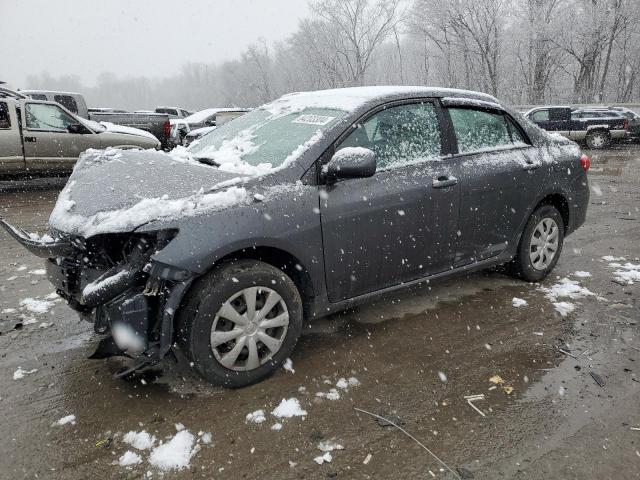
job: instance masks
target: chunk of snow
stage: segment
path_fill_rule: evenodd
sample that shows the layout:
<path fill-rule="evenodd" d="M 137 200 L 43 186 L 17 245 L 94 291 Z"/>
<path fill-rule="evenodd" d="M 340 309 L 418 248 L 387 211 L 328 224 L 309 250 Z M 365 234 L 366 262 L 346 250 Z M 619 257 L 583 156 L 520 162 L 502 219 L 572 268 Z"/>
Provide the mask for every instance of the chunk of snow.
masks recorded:
<path fill-rule="evenodd" d="M 118 463 L 119 465 L 125 467 L 142 463 L 142 458 L 137 454 L 131 451 L 127 451 L 119 458 Z"/>
<path fill-rule="evenodd" d="M 355 377 L 350 377 L 348 380 L 349 386 L 354 387 L 356 387 L 360 385 L 360 381 Z"/>
<path fill-rule="evenodd" d="M 266 418 L 264 410 L 260 409 L 246 415 L 246 422 L 250 422 L 259 424 L 265 422 Z"/>
<path fill-rule="evenodd" d="M 282 430 L 283 426 L 283 424 L 278 422 L 279 423 L 276 423 L 271 426 L 271 430 L 278 431 Z"/>
<path fill-rule="evenodd" d="M 38 275 L 44 275 L 46 274 L 46 270 L 44 269 L 37 269 L 28 272 L 29 274 Z"/>
<path fill-rule="evenodd" d="M 578 284 L 578 282 L 567 278 L 563 278 L 556 284 L 548 288 L 541 287 L 541 290 L 546 293 L 547 298 L 552 301 L 556 301 L 557 299 L 566 297 L 574 300 L 590 296 L 594 296 L 595 294 Z"/>
<path fill-rule="evenodd" d="M 298 416 L 306 416 L 308 412 L 301 408 L 299 401 L 295 398 L 291 398 L 289 399 L 283 399 L 279 405 L 272 411 L 272 415 L 278 418 L 290 418 Z"/>
<path fill-rule="evenodd" d="M 293 374 L 295 374 L 295 370 L 293 367 L 293 363 L 291 359 L 289 358 L 287 358 L 283 364 L 283 368 L 284 370 Z"/>
<path fill-rule="evenodd" d="M 53 301 L 41 300 L 33 298 L 26 298 L 20 301 L 20 306 L 25 307 L 29 311 L 36 314 L 43 314 L 48 312 L 55 304 Z"/>
<path fill-rule="evenodd" d="M 314 462 L 318 464 L 318 465 L 322 465 L 324 463 L 330 463 L 332 460 L 332 456 L 330 452 L 327 452 L 320 456 L 314 458 Z"/>
<path fill-rule="evenodd" d="M 4 308 L 1 313 L 3 314 L 7 314 L 16 312 L 16 309 L 14 308 Z"/>
<path fill-rule="evenodd" d="M 65 425 L 70 423 L 73 425 L 75 425 L 76 416 L 72 414 L 64 417 L 60 419 L 55 423 L 60 426 Z"/>
<path fill-rule="evenodd" d="M 13 374 L 13 380 L 20 380 L 24 378 L 26 376 L 37 372 L 38 370 L 39 369 L 25 370 L 20 367 L 18 367 L 18 368 Z"/>
<path fill-rule="evenodd" d="M 579 278 L 588 278 L 592 276 L 589 272 L 583 271 L 575 271 L 573 275 Z"/>
<path fill-rule="evenodd" d="M 169 441 L 154 448 L 149 457 L 149 463 L 163 471 L 176 470 L 180 470 L 189 467 L 190 461 L 197 451 L 198 446 L 194 447 L 195 437 L 187 430 L 181 430 Z"/>
<path fill-rule="evenodd" d="M 130 431 L 122 438 L 124 442 L 139 450 L 146 450 L 152 448 L 156 440 L 155 436 L 154 436 L 144 430 L 140 432 Z"/>
<path fill-rule="evenodd" d="M 555 302 L 557 303 L 553 303 L 554 308 L 564 317 L 570 313 L 575 310 L 575 305 L 571 303 L 567 302 Z"/>
<path fill-rule="evenodd" d="M 325 440 L 327 441 L 323 441 L 318 444 L 317 448 L 323 452 L 331 452 L 335 450 L 344 450 L 344 447 L 340 444 L 332 440 Z"/>
<path fill-rule="evenodd" d="M 529 303 L 525 300 L 520 298 L 514 297 L 512 300 L 512 305 L 517 308 L 525 306 Z"/>
<path fill-rule="evenodd" d="M 344 378 L 340 378 L 336 384 L 336 387 L 340 389 L 346 389 L 350 386 L 349 385 L 348 381 Z"/>
<path fill-rule="evenodd" d="M 627 258 L 623 257 L 605 256 L 603 256 L 602 259 L 608 262 L 614 262 L 621 261 L 625 261 L 626 259 Z"/>
<path fill-rule="evenodd" d="M 212 442 L 212 434 L 209 432 L 205 432 L 201 435 L 201 439 L 204 444 L 211 444 Z"/>
<path fill-rule="evenodd" d="M 445 373 L 440 371 L 438 371 L 438 376 L 441 382 L 446 383 L 447 381 L 447 377 Z"/>

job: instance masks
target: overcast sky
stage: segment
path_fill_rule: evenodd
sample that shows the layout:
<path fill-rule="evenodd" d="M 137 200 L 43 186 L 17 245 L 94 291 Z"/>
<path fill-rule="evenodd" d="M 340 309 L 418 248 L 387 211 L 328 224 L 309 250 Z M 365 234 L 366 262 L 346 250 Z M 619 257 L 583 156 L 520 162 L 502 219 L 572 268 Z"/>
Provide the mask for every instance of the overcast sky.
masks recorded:
<path fill-rule="evenodd" d="M 22 88 L 27 75 L 47 71 L 53 76 L 77 74 L 85 84 L 93 84 L 98 74 L 107 70 L 121 76 L 161 76 L 175 73 L 182 64 L 189 62 L 218 62 L 236 57 L 250 44 L 262 37 L 269 41 L 284 39 L 296 29 L 299 19 L 304 17 L 308 11 L 307 0 L 0 0 L 0 16 L 2 23 L 0 30 L 0 79 Z"/>

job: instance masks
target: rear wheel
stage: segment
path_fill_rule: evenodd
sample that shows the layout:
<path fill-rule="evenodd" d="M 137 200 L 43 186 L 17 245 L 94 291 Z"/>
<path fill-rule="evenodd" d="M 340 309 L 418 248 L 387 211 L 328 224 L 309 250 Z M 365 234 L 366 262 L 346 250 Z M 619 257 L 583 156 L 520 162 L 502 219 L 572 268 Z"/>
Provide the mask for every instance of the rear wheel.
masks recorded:
<path fill-rule="evenodd" d="M 266 263 L 250 260 L 242 260 L 222 266 L 203 277 L 190 292 L 178 316 L 178 341 L 185 353 L 193 362 L 196 369 L 211 383 L 228 387 L 243 387 L 257 382 L 271 375 L 293 351 L 302 329 L 302 305 L 299 293 L 293 281 L 282 271 Z"/>
<path fill-rule="evenodd" d="M 588 133 L 585 140 L 587 145 L 590 149 L 603 149 L 609 147 L 611 144 L 611 137 L 609 132 L 602 130 L 596 130 Z"/>
<path fill-rule="evenodd" d="M 559 259 L 563 246 L 565 226 L 562 216 L 558 210 L 552 205 L 542 205 L 532 214 L 527 223 L 520 241 L 516 258 L 511 263 L 511 273 L 515 276 L 531 282 L 536 282 L 542 280 L 553 270 Z"/>

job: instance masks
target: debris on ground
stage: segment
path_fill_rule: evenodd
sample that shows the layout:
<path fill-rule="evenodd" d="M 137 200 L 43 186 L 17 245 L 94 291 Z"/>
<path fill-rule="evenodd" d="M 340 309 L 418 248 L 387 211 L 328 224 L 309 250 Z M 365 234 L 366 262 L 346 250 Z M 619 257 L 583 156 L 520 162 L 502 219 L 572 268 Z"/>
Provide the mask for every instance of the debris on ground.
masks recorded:
<path fill-rule="evenodd" d="M 372 458 L 372 453 L 371 455 L 369 452 L 363 461 L 363 464 L 366 465 L 369 463 Z"/>
<path fill-rule="evenodd" d="M 194 446 L 195 438 L 188 430 L 185 429 L 180 431 L 166 443 L 161 444 L 152 450 L 149 459 L 149 463 L 163 471 L 176 470 L 182 470 L 189 467 L 191 459 L 197 452 L 201 448 L 197 445 Z"/>
<path fill-rule="evenodd" d="M 517 308 L 522 307 L 527 305 L 529 303 L 525 300 L 520 298 L 514 297 L 512 300 L 512 305 Z"/>
<path fill-rule="evenodd" d="M 123 441 L 138 450 L 146 450 L 152 448 L 157 438 L 144 430 L 140 432 L 130 431 L 123 437 Z"/>
<path fill-rule="evenodd" d="M 25 370 L 20 367 L 18 367 L 18 368 L 13 374 L 13 380 L 20 380 L 24 378 L 25 376 L 36 373 L 39 369 Z"/>
<path fill-rule="evenodd" d="M 287 358 L 283 364 L 282 367 L 285 371 L 291 373 L 291 374 L 295 374 L 295 370 L 293 367 L 293 363 L 291 359 L 289 358 Z"/>
<path fill-rule="evenodd" d="M 376 420 L 378 424 L 382 427 L 386 427 L 396 425 L 404 426 L 407 423 L 399 417 L 395 415 L 386 413 L 387 412 L 381 412 L 379 416 L 378 416 Z"/>
<path fill-rule="evenodd" d="M 61 418 L 55 424 L 60 426 L 65 425 L 71 423 L 69 424 L 75 425 L 76 416 L 72 414 Z"/>
<path fill-rule="evenodd" d="M 137 454 L 131 451 L 127 451 L 119 458 L 118 463 L 121 466 L 126 467 L 142 463 L 142 458 Z"/>
<path fill-rule="evenodd" d="M 264 410 L 260 409 L 246 415 L 246 422 L 249 423 L 249 422 L 258 424 L 262 423 L 267 420 L 265 414 Z"/>
<path fill-rule="evenodd" d="M 332 440 L 327 440 L 319 443 L 317 447 L 320 451 L 325 452 L 331 452 L 335 450 L 344 450 L 344 446 Z"/>
<path fill-rule="evenodd" d="M 591 377 L 592 377 L 597 384 L 601 387 L 604 387 L 605 383 L 601 376 L 594 372 L 590 372 Z"/>
<path fill-rule="evenodd" d="M 318 464 L 318 465 L 322 465 L 324 463 L 329 463 L 333 460 L 331 453 L 327 452 L 322 455 L 314 458 L 314 462 Z"/>
<path fill-rule="evenodd" d="M 475 395 L 465 396 L 464 398 L 471 407 L 482 416 L 485 417 L 486 415 L 480 409 L 475 406 L 473 402 L 482 400 L 486 399 L 484 394 L 477 394 L 479 395 Z"/>

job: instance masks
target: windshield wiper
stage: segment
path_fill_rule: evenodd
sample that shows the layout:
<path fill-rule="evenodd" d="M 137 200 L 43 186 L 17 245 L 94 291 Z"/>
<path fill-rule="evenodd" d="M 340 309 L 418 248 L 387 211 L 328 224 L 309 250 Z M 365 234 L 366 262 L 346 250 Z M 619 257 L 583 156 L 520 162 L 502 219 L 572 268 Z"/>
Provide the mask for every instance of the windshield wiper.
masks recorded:
<path fill-rule="evenodd" d="M 216 167 L 220 167 L 220 163 L 219 163 L 214 160 L 210 158 L 204 157 L 195 157 L 195 160 L 201 163 L 202 163 Z"/>

